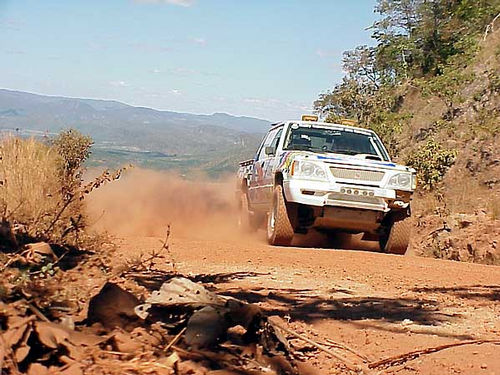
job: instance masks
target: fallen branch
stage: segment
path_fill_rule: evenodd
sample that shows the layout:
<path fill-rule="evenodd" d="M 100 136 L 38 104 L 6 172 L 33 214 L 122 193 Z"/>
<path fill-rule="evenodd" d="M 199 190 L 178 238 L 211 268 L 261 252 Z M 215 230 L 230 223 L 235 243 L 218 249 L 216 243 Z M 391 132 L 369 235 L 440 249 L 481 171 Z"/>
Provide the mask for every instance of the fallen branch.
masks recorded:
<path fill-rule="evenodd" d="M 326 339 L 327 344 L 330 346 L 335 347 L 348 351 L 367 362 L 371 362 L 371 360 L 365 355 L 358 352 L 344 344 L 339 343 L 334 341 L 330 339 Z"/>
<path fill-rule="evenodd" d="M 167 352 L 171 347 L 177 343 L 177 342 L 184 333 L 186 331 L 187 327 L 184 327 L 173 339 L 164 349 L 165 352 Z"/>
<path fill-rule="evenodd" d="M 422 355 L 427 354 L 434 353 L 448 348 L 461 346 L 468 345 L 478 345 L 486 343 L 490 343 L 498 345 L 500 344 L 500 340 L 469 340 L 456 343 L 447 344 L 429 348 L 421 349 L 399 355 L 390 357 L 368 364 L 368 368 L 372 369 L 380 367 L 385 365 L 392 366 L 400 363 L 406 361 L 415 359 Z"/>
<path fill-rule="evenodd" d="M 29 302 L 26 300 L 24 299 L 22 300 L 27 306 L 34 314 L 36 316 L 41 320 L 46 322 L 50 322 L 50 321 L 39 309 Z"/>
<path fill-rule="evenodd" d="M 345 364 L 348 369 L 358 372 L 360 369 L 364 373 L 368 374 L 372 373 L 366 365 L 356 364 L 345 357 L 331 350 L 325 346 L 314 341 L 305 336 L 294 331 L 274 321 L 273 320 L 273 325 L 278 328 L 291 335 L 304 341 L 322 351 L 339 360 Z"/>

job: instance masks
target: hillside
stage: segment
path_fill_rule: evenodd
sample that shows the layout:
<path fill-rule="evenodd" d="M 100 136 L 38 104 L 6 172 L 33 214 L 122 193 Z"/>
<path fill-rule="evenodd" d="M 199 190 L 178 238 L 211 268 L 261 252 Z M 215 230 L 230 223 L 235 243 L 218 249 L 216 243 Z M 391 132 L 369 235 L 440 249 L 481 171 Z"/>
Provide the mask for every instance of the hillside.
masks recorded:
<path fill-rule="evenodd" d="M 362 46 L 344 53 L 344 69 L 347 73 L 342 82 L 326 93 L 321 94 L 315 103 L 316 109 L 330 120 L 345 116 L 357 119 L 360 125 L 376 130 L 384 139 L 395 159 L 417 168 L 419 187 L 412 207 L 414 222 L 413 248 L 417 253 L 442 258 L 496 264 L 500 263 L 500 151 L 497 146 L 500 142 L 500 57 L 499 2 L 484 0 L 473 2 L 468 1 L 402 2 L 389 0 L 379 1 L 376 10 L 383 18 L 373 25 L 373 37 L 378 41 L 374 47 Z"/>
<path fill-rule="evenodd" d="M 251 157 L 262 135 L 269 128 L 269 122 L 255 118 L 231 116 L 220 112 L 210 115 L 199 115 L 156 110 L 148 108 L 136 107 L 113 101 L 96 100 L 46 96 L 0 89 L 0 130 L 18 132 L 23 135 L 39 135 L 54 133 L 69 127 L 75 128 L 86 134 L 91 135 L 96 142 L 94 156 L 90 161 L 91 165 L 115 165 L 131 161 L 137 164 L 159 168 L 184 167 L 202 167 L 207 163 L 217 165 L 221 162 L 225 165 L 220 171 L 233 169 L 239 157 Z M 234 160 L 226 161 L 228 154 L 234 155 Z"/>
<path fill-rule="evenodd" d="M 438 96 L 424 97 L 409 87 L 401 111 L 412 115 L 412 119 L 397 138 L 402 151 L 401 159 L 408 160 L 414 155 L 422 156 L 421 152 L 432 140 L 441 145 L 442 150 L 449 150 L 455 154 L 455 160 L 436 187 L 430 191 L 421 192 L 416 201 L 416 241 L 420 242 L 425 254 L 457 260 L 468 260 L 500 264 L 500 159 L 500 151 L 498 147 L 500 143 L 500 63 L 498 57 L 500 50 L 500 31 L 496 31 L 481 42 L 478 54 L 463 72 L 474 78 L 461 85 L 457 92 L 460 99 L 458 103 L 453 105 L 453 117 L 448 117 L 448 108 Z"/>

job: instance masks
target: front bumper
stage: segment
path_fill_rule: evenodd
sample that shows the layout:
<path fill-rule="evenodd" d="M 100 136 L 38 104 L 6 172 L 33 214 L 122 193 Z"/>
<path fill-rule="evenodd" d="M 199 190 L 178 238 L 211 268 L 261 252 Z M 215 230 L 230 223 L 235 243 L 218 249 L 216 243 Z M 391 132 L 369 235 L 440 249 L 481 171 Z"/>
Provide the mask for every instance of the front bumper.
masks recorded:
<path fill-rule="evenodd" d="M 408 208 L 409 202 L 397 200 L 396 190 L 376 187 L 370 187 L 361 185 L 347 184 L 317 181 L 294 179 L 290 179 L 283 182 L 284 193 L 287 201 L 307 205 L 320 207 L 327 206 L 337 206 L 341 207 L 363 209 L 387 212 L 392 208 Z"/>

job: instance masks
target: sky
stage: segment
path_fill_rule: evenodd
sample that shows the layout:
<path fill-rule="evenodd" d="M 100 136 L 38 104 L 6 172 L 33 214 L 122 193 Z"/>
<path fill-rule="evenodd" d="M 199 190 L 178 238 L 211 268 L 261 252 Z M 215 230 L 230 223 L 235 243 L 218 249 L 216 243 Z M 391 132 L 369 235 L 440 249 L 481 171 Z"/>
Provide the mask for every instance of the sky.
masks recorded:
<path fill-rule="evenodd" d="M 313 100 L 342 79 L 342 52 L 362 44 L 373 44 L 368 28 L 377 19 L 373 10 L 377 0 L 0 0 L 0 87 L 49 95 L 119 100 L 128 104 L 182 112 L 211 114 L 217 112 L 256 117 L 275 121 L 299 118 L 300 114 L 311 112 Z"/>

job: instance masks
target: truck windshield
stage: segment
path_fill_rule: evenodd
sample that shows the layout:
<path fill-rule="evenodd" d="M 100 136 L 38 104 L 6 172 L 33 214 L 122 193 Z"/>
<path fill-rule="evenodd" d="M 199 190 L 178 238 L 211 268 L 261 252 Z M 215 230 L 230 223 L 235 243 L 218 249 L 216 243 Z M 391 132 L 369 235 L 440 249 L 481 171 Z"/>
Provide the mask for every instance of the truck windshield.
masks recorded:
<path fill-rule="evenodd" d="M 389 161 L 389 157 L 382 146 L 379 139 L 373 134 L 358 132 L 347 129 L 332 129 L 317 127 L 302 126 L 292 125 L 285 141 L 284 150 L 304 150 L 322 153 L 333 153 L 357 156 L 361 156 L 368 159 Z"/>

